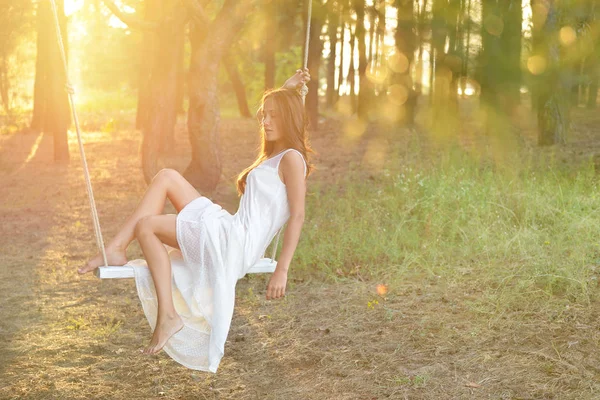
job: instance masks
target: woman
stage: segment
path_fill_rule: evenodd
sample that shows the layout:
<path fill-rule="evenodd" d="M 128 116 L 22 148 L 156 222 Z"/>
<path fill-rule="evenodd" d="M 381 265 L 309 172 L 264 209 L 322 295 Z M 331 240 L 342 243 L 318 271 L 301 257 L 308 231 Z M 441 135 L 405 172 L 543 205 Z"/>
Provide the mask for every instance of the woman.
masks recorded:
<path fill-rule="evenodd" d="M 289 266 L 297 245 L 304 219 L 305 181 L 313 167 L 305 161 L 309 147 L 306 135 L 306 120 L 302 99 L 297 90 L 310 79 L 308 69 L 298 70 L 280 89 L 268 91 L 264 94 L 259 112 L 261 120 L 262 150 L 258 159 L 238 175 L 237 188 L 241 197 L 238 211 L 233 215 L 203 196 L 175 170 L 163 169 L 153 179 L 138 206 L 105 249 L 109 265 L 127 264 L 126 249 L 135 236 L 139 242 L 148 266 L 134 266 L 137 291 L 146 316 L 154 331 L 149 345 L 142 351 L 146 354 L 156 354 L 163 348 L 173 359 L 190 368 L 216 373 L 221 358 L 232 318 L 236 283 L 262 255 L 278 230 L 287 222 L 282 250 L 278 258 L 277 266 L 268 283 L 266 299 L 276 299 L 284 296 Z M 184 263 L 172 263 L 164 244 L 181 249 Z M 98 255 L 77 271 L 83 275 L 103 264 L 102 256 Z M 179 214 L 161 215 L 167 198 L 172 202 Z"/>

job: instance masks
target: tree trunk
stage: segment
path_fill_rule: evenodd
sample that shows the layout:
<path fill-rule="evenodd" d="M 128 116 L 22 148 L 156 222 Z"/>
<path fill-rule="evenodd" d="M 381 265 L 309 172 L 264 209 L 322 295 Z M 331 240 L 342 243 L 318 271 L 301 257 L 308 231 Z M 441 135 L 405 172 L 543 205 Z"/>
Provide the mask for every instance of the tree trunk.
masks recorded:
<path fill-rule="evenodd" d="M 177 121 L 177 117 L 183 102 L 184 53 L 185 43 L 185 28 L 183 24 L 179 25 L 176 23 L 168 27 L 168 34 L 172 39 L 170 53 L 166 52 L 162 41 L 159 49 L 159 53 L 170 58 L 170 63 L 165 69 L 160 72 L 166 76 L 158 77 L 159 84 L 163 84 L 168 93 L 167 97 L 172 104 L 164 103 L 165 122 L 171 125 L 165 125 L 162 134 L 159 132 L 160 144 L 160 154 L 167 154 L 173 151 L 175 146 L 175 126 Z M 178 21 L 183 21 L 185 17 L 181 16 Z M 152 85 L 158 80 L 154 77 Z M 154 115 L 149 118 L 154 118 Z"/>
<path fill-rule="evenodd" d="M 369 29 L 369 50 L 367 59 L 367 63 L 372 63 L 373 59 L 374 49 L 374 44 L 375 30 L 376 18 L 375 3 L 373 6 L 369 6 L 366 10 L 367 10 L 370 24 Z"/>
<path fill-rule="evenodd" d="M 350 99 L 352 112 L 353 114 L 357 112 L 357 101 L 355 92 L 356 80 L 356 76 L 355 55 L 354 57 L 355 52 L 355 48 L 356 38 L 355 32 L 351 31 L 350 36 L 350 44 L 351 42 L 350 51 L 350 62 L 348 75 L 347 79 L 351 80 L 350 81 Z"/>
<path fill-rule="evenodd" d="M 600 41 L 597 36 L 592 47 L 590 54 L 587 55 L 586 63 L 587 71 L 590 81 L 588 89 L 587 103 L 586 104 L 587 108 L 592 109 L 596 107 L 598 92 L 598 86 L 600 75 Z M 588 12 L 590 20 L 589 22 L 592 27 L 593 31 L 598 32 L 600 29 L 600 5 L 590 2 L 588 6 Z"/>
<path fill-rule="evenodd" d="M 337 36 L 339 16 L 337 10 L 334 9 L 333 5 L 329 5 L 328 28 L 328 34 L 330 46 L 330 50 L 327 67 L 327 80 L 326 103 L 327 108 L 333 108 L 336 99 L 335 76 L 336 67 L 335 63 L 337 55 Z"/>
<path fill-rule="evenodd" d="M 142 130 L 147 125 L 151 99 L 152 69 L 158 48 L 158 34 L 154 31 L 144 31 L 140 55 L 141 58 L 140 62 L 138 82 L 138 98 L 136 118 L 136 128 Z M 144 0 L 144 22 L 158 21 L 163 11 L 161 4 L 161 0 Z"/>
<path fill-rule="evenodd" d="M 336 93 L 336 98 L 342 95 L 340 91 L 342 87 L 344 78 L 344 61 L 345 63 L 344 54 L 344 47 L 346 43 L 346 25 L 343 17 L 340 17 L 340 26 L 341 30 L 340 39 L 341 39 L 340 46 L 340 62 L 338 70 L 338 81 L 337 85 L 338 87 Z"/>
<path fill-rule="evenodd" d="M 372 99 L 372 83 L 367 79 L 366 75 L 367 63 L 366 44 L 364 20 L 365 18 L 365 0 L 354 0 L 354 6 L 357 16 L 356 29 L 355 34 L 358 42 L 359 64 L 358 68 L 359 82 L 358 105 L 357 109 L 359 117 L 367 120 Z"/>
<path fill-rule="evenodd" d="M 472 25 L 471 18 L 471 0 L 467 0 L 466 13 L 466 41 L 463 61 L 462 66 L 462 76 L 466 78 L 469 75 L 468 70 L 468 63 L 470 55 L 471 26 Z M 461 90 L 464 95 L 466 88 L 467 79 L 462 79 L 462 85 Z"/>
<path fill-rule="evenodd" d="M 417 41 L 419 44 L 418 55 L 418 59 L 416 63 L 416 70 L 417 82 L 415 83 L 416 91 L 421 93 L 422 89 L 422 84 L 424 80 L 424 68 L 423 55 L 425 44 L 425 32 L 426 12 L 427 4 L 428 0 L 424 0 L 422 7 L 419 8 L 418 13 L 417 36 Z M 431 65 L 432 63 L 431 56 L 429 62 Z"/>
<path fill-rule="evenodd" d="M 323 42 L 320 38 L 320 34 L 325 18 L 325 8 L 317 1 L 313 2 L 311 21 L 311 28 L 309 36 L 308 68 L 310 72 L 311 79 L 307 86 L 309 90 L 305 100 L 306 111 L 308 115 L 309 124 L 312 130 L 318 131 L 319 102 L 318 90 L 320 63 L 321 65 L 321 56 L 323 48 Z"/>
<path fill-rule="evenodd" d="M 169 18 L 159 25 L 156 32 L 156 42 L 150 71 L 148 97 L 146 101 L 147 113 L 142 128 L 143 135 L 142 146 L 142 167 L 145 179 L 148 184 L 161 167 L 159 160 L 161 155 L 171 150 L 174 145 L 174 128 L 177 116 L 179 62 L 183 48 L 184 32 L 185 9 L 179 6 L 176 0 L 162 2 L 164 16 L 169 14 Z"/>
<path fill-rule="evenodd" d="M 547 60 L 545 71 L 539 75 L 539 82 L 537 86 L 536 103 L 536 108 L 538 119 L 538 145 L 565 144 L 570 122 L 569 107 L 570 87 L 565 78 L 565 74 L 561 73 L 560 44 L 558 40 L 558 33 L 559 27 L 557 4 L 555 0 L 538 0 L 546 7 L 547 13 L 545 20 L 534 15 L 534 30 L 539 29 L 541 41 L 539 48 L 539 54 Z M 544 23 L 536 26 L 536 21 Z M 540 9 L 536 6 L 533 10 Z"/>
<path fill-rule="evenodd" d="M 45 2 L 40 2 L 38 6 L 36 18 L 37 19 L 36 62 L 34 88 L 32 121 L 31 119 L 30 130 L 37 133 L 43 131 L 46 102 L 45 99 L 48 92 L 46 73 L 47 66 L 49 62 L 50 41 L 52 32 L 46 20 L 48 17 L 48 13 L 52 11 L 48 9 L 50 5 Z M 58 48 L 52 47 L 57 52 Z"/>
<path fill-rule="evenodd" d="M 445 13 L 448 7 L 448 0 L 433 0 L 432 7 L 431 36 L 431 48 L 432 50 L 430 58 L 431 67 L 430 82 L 430 101 L 435 109 L 439 109 L 439 103 L 444 101 L 438 98 L 443 96 L 442 89 L 439 84 L 442 77 L 437 75 L 442 69 L 445 53 L 445 43 L 448 32 L 447 22 L 445 17 Z"/>
<path fill-rule="evenodd" d="M 67 94 L 65 90 L 66 78 L 63 62 L 61 56 L 52 8 L 49 2 L 38 2 L 37 18 L 38 36 L 37 42 L 38 48 L 36 64 L 36 75 L 34 89 L 34 107 L 31 128 L 36 131 L 40 130 L 44 132 L 53 134 L 54 142 L 54 161 L 59 162 L 68 162 L 70 158 L 69 154 L 67 130 L 70 123 L 70 111 Z M 56 4 L 59 23 L 66 54 L 68 54 L 68 48 L 64 4 L 62 0 L 57 0 Z"/>
<path fill-rule="evenodd" d="M 187 25 L 184 29 L 183 38 L 180 42 L 181 49 L 179 51 L 179 58 L 177 61 L 177 80 L 176 84 L 177 86 L 176 105 L 175 103 L 177 115 L 185 114 L 185 107 L 184 107 L 186 79 L 185 60 L 185 39 L 187 31 Z M 174 144 L 174 139 L 172 143 Z"/>
<path fill-rule="evenodd" d="M 210 193 L 216 188 L 221 176 L 222 166 L 220 156 L 220 139 L 219 132 L 220 114 L 217 82 L 219 66 L 223 55 L 243 26 L 243 20 L 254 2 L 250 1 L 241 2 L 233 0 L 225 0 L 218 15 L 208 26 L 195 22 L 191 30 L 190 39 L 192 49 L 190 68 L 189 93 L 188 128 L 192 150 L 192 159 L 183 174 L 190 183 L 202 193 Z"/>
<path fill-rule="evenodd" d="M 587 108 L 592 109 L 596 108 L 598 92 L 598 85 L 599 79 L 598 64 L 596 59 L 592 66 L 593 69 L 590 72 L 590 76 L 591 82 L 589 86 L 589 89 L 587 101 Z M 593 56 L 596 57 L 598 56 Z"/>
<path fill-rule="evenodd" d="M 503 102 L 502 106 L 508 114 L 512 113 L 512 110 L 519 105 L 521 96 L 520 92 L 521 82 L 521 59 L 522 5 L 520 0 L 510 0 L 502 3 L 503 7 L 503 13 L 506 17 L 502 37 L 502 45 L 505 58 L 503 63 L 505 80 Z"/>
<path fill-rule="evenodd" d="M 416 37 L 414 31 L 414 2 L 411 0 L 400 0 L 397 4 L 397 28 L 394 35 L 395 43 L 398 52 L 406 58 L 408 62 L 405 69 L 396 71 L 392 77 L 392 83 L 401 85 L 407 90 L 408 94 L 406 101 L 402 106 L 404 110 L 405 119 L 398 121 L 402 124 L 413 126 L 414 122 L 417 98 L 417 94 L 413 89 L 413 84 L 410 72 L 410 66 L 414 61 L 414 56 L 416 48 Z"/>
<path fill-rule="evenodd" d="M 10 101 L 9 96 L 9 90 L 8 69 L 7 56 L 0 56 L 0 98 L 4 109 L 7 114 L 11 113 Z"/>
<path fill-rule="evenodd" d="M 277 15 L 277 0 L 265 0 L 266 23 L 264 52 L 265 74 L 265 90 L 275 88 L 275 70 L 276 72 L 275 58 L 276 44 L 275 39 L 277 35 L 276 27 Z"/>
<path fill-rule="evenodd" d="M 228 52 L 225 56 L 223 61 L 227 72 L 233 87 L 236 97 L 239 111 L 241 116 L 249 118 L 251 115 L 248 105 L 245 89 L 245 87 L 243 83 L 236 64 L 232 57 Z"/>
<path fill-rule="evenodd" d="M 448 49 L 444 55 L 443 64 L 448 74 L 448 79 L 444 84 L 445 86 L 444 91 L 448 93 L 446 100 L 447 105 L 444 110 L 445 118 L 450 126 L 453 130 L 457 130 L 458 118 L 458 83 L 461 73 L 462 62 L 461 61 L 461 41 L 462 41 L 460 20 L 461 12 L 461 0 L 449 0 L 446 15 L 448 30 Z"/>
<path fill-rule="evenodd" d="M 481 61 L 481 101 L 486 110 L 487 119 L 486 132 L 491 135 L 503 138 L 499 143 L 510 143 L 512 130 L 510 120 L 513 109 L 519 105 L 520 93 L 520 59 L 522 10 L 520 0 L 484 0 L 483 5 L 483 14 L 482 37 L 483 49 Z"/>
<path fill-rule="evenodd" d="M 381 61 L 383 57 L 384 43 L 384 38 L 386 30 L 386 7 L 385 0 L 380 0 L 378 6 L 376 10 L 377 14 L 376 41 L 375 48 L 375 61 L 377 66 L 381 68 Z"/>

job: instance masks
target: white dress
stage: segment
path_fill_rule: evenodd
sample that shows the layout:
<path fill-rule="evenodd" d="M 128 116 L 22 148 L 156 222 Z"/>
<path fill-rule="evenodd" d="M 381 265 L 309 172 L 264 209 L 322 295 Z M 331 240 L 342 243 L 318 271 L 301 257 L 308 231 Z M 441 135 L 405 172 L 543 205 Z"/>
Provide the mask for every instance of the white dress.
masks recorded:
<path fill-rule="evenodd" d="M 284 154 L 291 150 L 303 155 L 295 149 L 288 149 L 264 161 L 248 173 L 245 191 L 240 200 L 238 211 L 233 215 L 206 197 L 202 196 L 192 201 L 181 210 L 177 217 L 176 229 L 177 239 L 181 252 L 171 252 L 173 296 L 175 307 L 184 322 L 184 328 L 170 338 L 163 349 L 173 359 L 188 368 L 216 373 L 223 353 L 233 314 L 236 284 L 261 257 L 279 229 L 286 223 L 290 215 L 286 188 L 278 173 L 279 164 Z M 145 314 L 152 329 L 156 326 L 157 299 L 151 275 L 146 266 L 134 266 L 137 291 Z M 303 157 L 306 178 L 307 167 Z"/>

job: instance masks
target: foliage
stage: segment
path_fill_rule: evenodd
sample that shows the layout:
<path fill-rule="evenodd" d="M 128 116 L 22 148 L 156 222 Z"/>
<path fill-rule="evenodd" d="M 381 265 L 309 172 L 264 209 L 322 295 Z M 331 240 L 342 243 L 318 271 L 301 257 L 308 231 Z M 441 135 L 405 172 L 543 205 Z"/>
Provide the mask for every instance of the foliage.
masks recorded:
<path fill-rule="evenodd" d="M 452 281 L 471 276 L 486 293 L 482 300 L 489 307 L 504 309 L 512 307 L 540 307 L 553 298 L 565 298 L 586 303 L 591 300 L 590 285 L 595 282 L 600 251 L 600 212 L 600 199 L 597 195 L 598 181 L 591 162 L 567 169 L 544 157 L 537 160 L 526 156 L 520 162 L 516 156 L 505 169 L 468 155 L 460 150 L 455 150 L 430 165 L 423 163 L 401 166 L 392 162 L 371 180 L 360 179 L 357 172 L 341 179 L 337 185 L 316 188 L 308 213 L 311 217 L 304 242 L 311 245 L 299 250 L 308 274 L 319 273 L 333 280 L 360 265 L 373 279 L 400 283 L 408 274 Z"/>
<path fill-rule="evenodd" d="M 33 41 L 33 5 L 31 0 L 9 0 L 0 2 L 0 101 L 6 113 L 10 113 L 11 109 L 19 104 L 28 97 L 23 91 L 24 87 L 19 87 L 18 82 L 18 76 L 20 72 L 19 64 L 27 64 L 31 65 L 31 54 L 27 52 L 26 41 Z"/>

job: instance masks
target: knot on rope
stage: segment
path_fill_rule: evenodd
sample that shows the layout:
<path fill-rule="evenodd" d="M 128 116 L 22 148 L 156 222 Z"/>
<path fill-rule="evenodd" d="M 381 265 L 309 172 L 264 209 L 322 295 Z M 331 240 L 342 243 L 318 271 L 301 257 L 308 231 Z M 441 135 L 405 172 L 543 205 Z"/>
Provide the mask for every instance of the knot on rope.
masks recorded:
<path fill-rule="evenodd" d="M 299 92 L 301 96 L 305 97 L 308 93 L 309 90 L 307 86 L 305 84 L 300 88 Z"/>
<path fill-rule="evenodd" d="M 75 94 L 75 90 L 73 86 L 68 82 L 65 85 L 65 89 L 68 94 L 73 95 Z"/>

